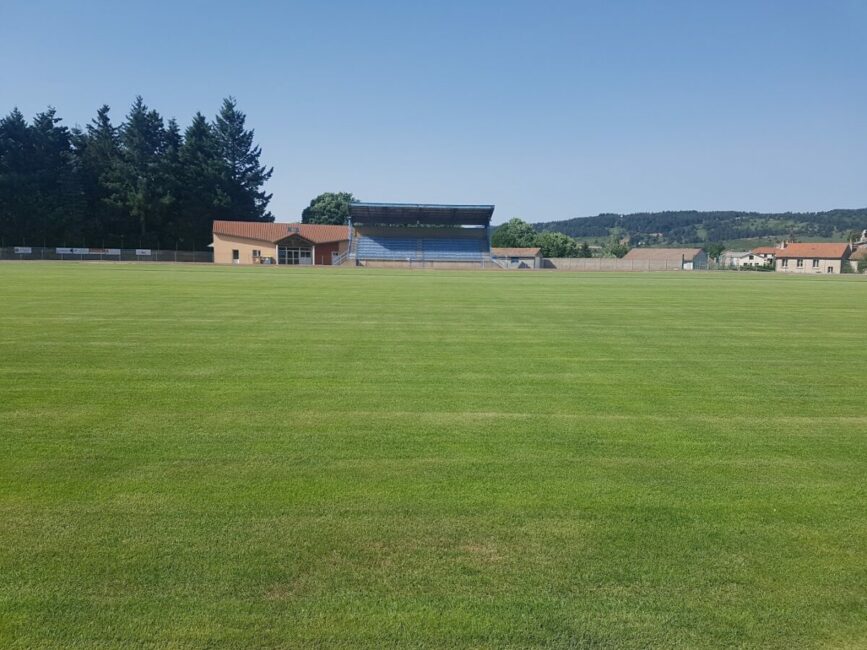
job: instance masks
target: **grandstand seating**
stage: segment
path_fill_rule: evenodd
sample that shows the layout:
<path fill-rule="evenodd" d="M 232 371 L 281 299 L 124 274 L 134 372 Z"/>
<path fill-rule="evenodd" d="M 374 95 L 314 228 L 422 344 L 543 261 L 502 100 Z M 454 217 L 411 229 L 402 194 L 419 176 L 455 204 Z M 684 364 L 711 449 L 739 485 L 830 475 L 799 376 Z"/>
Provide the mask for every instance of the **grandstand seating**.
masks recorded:
<path fill-rule="evenodd" d="M 486 241 L 478 239 L 425 239 L 421 240 L 424 259 L 435 260 L 480 261 L 487 247 Z"/>
<path fill-rule="evenodd" d="M 404 239 L 381 237 L 361 237 L 357 245 L 356 256 L 361 259 L 402 260 L 417 258 L 418 245 L 416 239 Z"/>
<path fill-rule="evenodd" d="M 359 237 L 354 250 L 358 259 L 389 260 L 404 260 L 461 261 L 480 262 L 488 251 L 488 243 L 486 239 L 476 238 L 396 238 L 381 236 L 364 235 Z"/>

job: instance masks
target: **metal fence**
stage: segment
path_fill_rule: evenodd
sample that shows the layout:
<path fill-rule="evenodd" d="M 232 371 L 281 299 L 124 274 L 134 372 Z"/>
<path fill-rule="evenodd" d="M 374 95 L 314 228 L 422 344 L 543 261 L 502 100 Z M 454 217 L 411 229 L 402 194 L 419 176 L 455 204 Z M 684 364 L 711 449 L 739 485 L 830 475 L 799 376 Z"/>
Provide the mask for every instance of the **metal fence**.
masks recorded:
<path fill-rule="evenodd" d="M 711 260 L 694 267 L 684 266 L 681 261 L 672 259 L 652 260 L 635 260 L 612 258 L 544 258 L 542 268 L 570 271 L 664 271 L 699 270 L 757 272 L 774 270 L 773 266 L 758 265 L 751 267 L 736 267 L 729 265 L 724 265 Z"/>
<path fill-rule="evenodd" d="M 573 271 L 668 271 L 683 270 L 683 263 L 678 260 L 633 260 L 614 258 L 545 258 L 541 268 Z M 707 267 L 702 265 L 702 269 Z"/>
<path fill-rule="evenodd" d="M 211 251 L 190 251 L 140 248 L 134 249 L 79 247 L 40 247 L 16 246 L 14 247 L 0 247 L 0 260 L 31 260 L 76 261 L 153 262 L 208 263 L 213 262 L 213 255 Z"/>

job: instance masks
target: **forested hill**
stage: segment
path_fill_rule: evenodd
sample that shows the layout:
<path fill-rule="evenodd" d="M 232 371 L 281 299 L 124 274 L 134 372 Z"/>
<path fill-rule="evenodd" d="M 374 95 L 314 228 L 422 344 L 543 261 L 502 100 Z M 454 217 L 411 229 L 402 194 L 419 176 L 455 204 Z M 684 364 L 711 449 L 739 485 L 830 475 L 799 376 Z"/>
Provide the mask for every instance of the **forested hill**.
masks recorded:
<path fill-rule="evenodd" d="M 651 213 L 636 213 L 624 215 L 610 214 L 533 224 L 537 231 L 556 231 L 578 238 L 604 239 L 613 236 L 621 237 L 628 236 L 632 244 L 698 244 L 746 239 L 774 239 L 793 236 L 798 239 L 846 239 L 851 231 L 860 232 L 867 227 L 867 208 L 857 209 L 843 209 L 814 213 L 767 213 L 724 211 L 671 211 Z"/>

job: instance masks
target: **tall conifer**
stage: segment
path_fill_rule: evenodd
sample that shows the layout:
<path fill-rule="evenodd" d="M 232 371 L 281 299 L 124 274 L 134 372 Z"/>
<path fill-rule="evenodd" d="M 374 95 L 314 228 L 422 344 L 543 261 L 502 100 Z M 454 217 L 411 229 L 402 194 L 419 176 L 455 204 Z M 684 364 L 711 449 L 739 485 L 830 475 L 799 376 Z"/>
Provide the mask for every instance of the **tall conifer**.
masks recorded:
<path fill-rule="evenodd" d="M 216 138 L 225 167 L 224 173 L 226 182 L 225 187 L 228 203 L 221 215 L 225 218 L 255 221 L 274 221 L 273 215 L 267 209 L 272 195 L 262 189 L 273 173 L 273 169 L 260 165 L 261 148 L 254 143 L 254 131 L 245 129 L 246 115 L 238 109 L 234 98 L 229 97 L 224 100 L 215 122 L 215 130 Z"/>

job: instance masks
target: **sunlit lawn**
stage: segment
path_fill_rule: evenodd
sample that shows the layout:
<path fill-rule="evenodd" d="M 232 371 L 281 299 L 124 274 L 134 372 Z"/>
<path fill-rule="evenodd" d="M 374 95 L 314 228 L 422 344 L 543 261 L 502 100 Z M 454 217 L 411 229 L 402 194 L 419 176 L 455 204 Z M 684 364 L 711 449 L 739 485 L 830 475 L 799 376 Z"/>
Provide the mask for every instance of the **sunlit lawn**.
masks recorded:
<path fill-rule="evenodd" d="M 391 271 L 58 263 L 0 263 L 0 647 L 615 647 L 866 647 L 867 638 L 867 282 L 857 277 L 796 277 L 743 273 L 620 274 Z"/>

